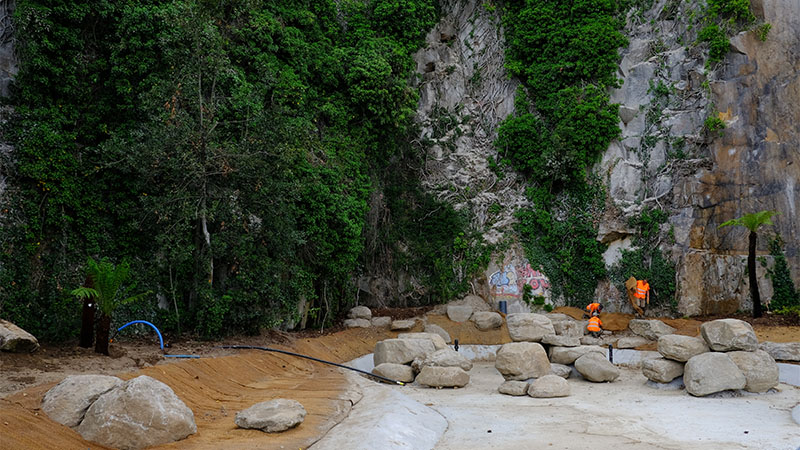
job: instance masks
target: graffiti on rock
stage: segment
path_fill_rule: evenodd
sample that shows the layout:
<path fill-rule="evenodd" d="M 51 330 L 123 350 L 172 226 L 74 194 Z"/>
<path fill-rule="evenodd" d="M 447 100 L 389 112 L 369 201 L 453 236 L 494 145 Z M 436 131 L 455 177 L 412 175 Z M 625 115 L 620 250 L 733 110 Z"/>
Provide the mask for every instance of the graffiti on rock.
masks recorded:
<path fill-rule="evenodd" d="M 528 261 L 524 261 L 520 264 L 509 263 L 504 265 L 502 269 L 495 272 L 490 276 L 490 285 L 494 291 L 495 297 L 499 299 L 516 299 L 522 297 L 523 289 L 524 285 L 529 285 L 532 289 L 532 295 L 545 295 L 550 286 L 549 281 L 544 274 L 537 270 L 533 269 Z"/>

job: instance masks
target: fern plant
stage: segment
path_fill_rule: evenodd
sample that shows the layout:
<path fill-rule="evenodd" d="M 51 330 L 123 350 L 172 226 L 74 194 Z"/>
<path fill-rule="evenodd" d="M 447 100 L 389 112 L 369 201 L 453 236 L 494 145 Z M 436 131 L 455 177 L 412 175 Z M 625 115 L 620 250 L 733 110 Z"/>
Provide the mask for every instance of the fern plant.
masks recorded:
<path fill-rule="evenodd" d="M 122 286 L 130 277 L 130 265 L 125 261 L 117 265 L 104 258 L 99 263 L 90 256 L 87 261 L 86 272 L 94 287 L 80 287 L 71 291 L 71 294 L 81 299 L 91 298 L 95 300 L 99 314 L 98 323 L 96 333 L 95 352 L 109 355 L 108 349 L 111 319 L 113 312 L 117 307 L 140 299 L 148 295 L 150 291 L 142 293 L 122 299 L 119 298 Z"/>

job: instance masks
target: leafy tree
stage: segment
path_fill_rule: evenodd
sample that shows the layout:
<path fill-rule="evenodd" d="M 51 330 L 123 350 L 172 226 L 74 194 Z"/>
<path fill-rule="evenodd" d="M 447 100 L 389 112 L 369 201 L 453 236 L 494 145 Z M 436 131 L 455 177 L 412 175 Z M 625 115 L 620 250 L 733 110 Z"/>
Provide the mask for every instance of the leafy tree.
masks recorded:
<path fill-rule="evenodd" d="M 783 311 L 789 311 L 800 308 L 800 293 L 795 288 L 783 249 L 783 242 L 779 234 L 769 244 L 770 255 L 774 258 L 774 267 L 767 272 L 767 276 L 771 279 L 773 287 L 773 296 L 769 305 L 772 312 Z"/>
<path fill-rule="evenodd" d="M 760 227 L 764 225 L 773 225 L 770 218 L 779 213 L 775 211 L 765 210 L 755 213 L 747 214 L 741 217 L 727 221 L 719 225 L 718 228 L 730 226 L 743 226 L 749 230 L 748 262 L 747 263 L 749 278 L 750 291 L 753 304 L 753 317 L 757 318 L 762 316 L 762 308 L 756 274 L 756 260 L 757 232 Z"/>
<path fill-rule="evenodd" d="M 99 263 L 89 256 L 86 267 L 87 277 L 91 280 L 93 287 L 80 287 L 70 292 L 80 299 L 90 298 L 95 300 L 99 314 L 98 323 L 96 333 L 95 352 L 109 355 L 108 349 L 111 321 L 114 310 L 120 306 L 140 299 L 149 294 L 149 291 L 128 297 L 123 299 L 119 298 L 121 292 L 125 292 L 123 285 L 130 277 L 130 266 L 126 261 L 116 265 L 106 259 L 102 259 Z"/>

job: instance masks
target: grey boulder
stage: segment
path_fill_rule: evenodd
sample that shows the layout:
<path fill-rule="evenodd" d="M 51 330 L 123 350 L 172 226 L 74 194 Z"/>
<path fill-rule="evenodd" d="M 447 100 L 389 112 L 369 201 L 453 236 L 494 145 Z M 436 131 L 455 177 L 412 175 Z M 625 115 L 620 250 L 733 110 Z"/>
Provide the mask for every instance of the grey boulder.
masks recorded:
<path fill-rule="evenodd" d="M 489 311 L 477 311 L 472 314 L 470 320 L 474 322 L 476 327 L 483 331 L 502 327 L 503 319 L 498 313 Z"/>
<path fill-rule="evenodd" d="M 633 336 L 631 337 L 622 337 L 617 340 L 615 347 L 619 349 L 631 349 L 642 346 L 647 344 L 652 341 L 640 336 Z"/>
<path fill-rule="evenodd" d="M 509 333 L 512 340 L 517 342 L 522 341 L 539 342 L 544 336 L 556 334 L 551 321 L 547 316 L 541 314 L 529 313 L 514 313 L 507 315 L 506 320 Z"/>
<path fill-rule="evenodd" d="M 652 381 L 659 383 L 669 383 L 676 378 L 683 375 L 684 371 L 684 364 L 679 362 L 663 358 L 655 358 L 642 361 L 642 372 L 645 377 Z"/>
<path fill-rule="evenodd" d="M 445 348 L 415 359 L 412 364 L 412 368 L 418 372 L 422 370 L 422 368 L 429 366 L 446 367 L 458 367 L 467 372 L 472 369 L 473 363 L 463 355 L 449 348 Z"/>
<path fill-rule="evenodd" d="M 559 376 L 550 374 L 539 378 L 532 382 L 528 388 L 527 392 L 530 397 L 539 398 L 544 398 L 565 397 L 570 395 L 570 390 L 569 383 L 563 378 Z"/>
<path fill-rule="evenodd" d="M 652 320 L 634 319 L 629 322 L 629 327 L 632 332 L 649 340 L 655 340 L 664 335 L 672 334 L 677 330 L 659 320 Z"/>
<path fill-rule="evenodd" d="M 662 336 L 658 339 L 658 350 L 665 358 L 680 362 L 686 362 L 692 357 L 710 351 L 709 347 L 704 340 L 699 338 L 680 335 L 671 334 Z"/>
<path fill-rule="evenodd" d="M 385 363 L 407 364 L 412 362 L 415 358 L 424 356 L 435 351 L 435 347 L 433 343 L 430 339 L 388 339 L 377 342 L 373 354 L 373 362 L 375 366 Z"/>
<path fill-rule="evenodd" d="M 470 377 L 465 371 L 458 367 L 445 367 L 427 366 L 422 369 L 415 381 L 420 384 L 431 387 L 462 387 L 468 384 Z"/>
<path fill-rule="evenodd" d="M 555 346 L 568 347 L 576 347 L 581 345 L 581 341 L 578 337 L 566 335 L 546 335 L 541 339 L 541 343 Z"/>
<path fill-rule="evenodd" d="M 515 342 L 505 344 L 499 349 L 496 355 L 495 367 L 506 380 L 525 380 L 529 378 L 537 378 L 551 373 L 550 361 L 548 360 L 546 352 L 540 344 L 529 342 Z"/>
<path fill-rule="evenodd" d="M 268 433 L 281 432 L 299 425 L 304 419 L 307 413 L 303 406 L 295 400 L 278 398 L 273 400 L 258 403 L 236 414 L 235 423 L 238 427 L 248 429 L 257 429 Z"/>
<path fill-rule="evenodd" d="M 184 404 L 166 384 L 147 376 L 140 376 L 130 380 L 100 396 L 88 409 L 77 430 L 84 439 L 110 447 L 126 450 L 133 450 L 177 441 L 197 432 L 197 429 L 192 411 Z"/>
<path fill-rule="evenodd" d="M 773 342 L 762 342 L 759 346 L 760 349 L 765 351 L 776 360 L 785 361 L 800 361 L 800 342 L 779 343 Z"/>
<path fill-rule="evenodd" d="M 17 353 L 32 353 L 39 349 L 38 340 L 32 335 L 23 329 L 8 321 L 0 319 L 0 350 Z"/>
<path fill-rule="evenodd" d="M 453 305 L 451 304 L 447 306 L 447 315 L 450 320 L 456 322 L 464 322 L 470 319 L 473 313 L 473 307 L 468 305 Z"/>
<path fill-rule="evenodd" d="M 701 325 L 701 334 L 711 349 L 718 352 L 723 352 L 739 350 L 748 351 L 754 351 L 758 349 L 758 341 L 753 329 L 749 323 L 736 319 L 720 319 L 715 321 L 706 322 Z"/>
<path fill-rule="evenodd" d="M 425 332 L 421 333 L 402 333 L 398 334 L 397 339 L 425 339 L 430 340 L 433 344 L 435 349 L 439 350 L 448 348 L 447 344 L 441 336 L 435 333 L 428 333 Z"/>
<path fill-rule="evenodd" d="M 722 391 L 743 389 L 746 385 L 746 378 L 730 357 L 726 353 L 708 352 L 693 357 L 685 364 L 683 378 L 687 392 L 695 396 L 704 396 Z"/>
<path fill-rule="evenodd" d="M 373 368 L 372 373 L 381 376 L 394 380 L 406 383 L 413 382 L 415 377 L 414 371 L 411 366 L 393 363 L 383 363 Z"/>
<path fill-rule="evenodd" d="M 400 320 L 394 320 L 391 324 L 390 329 L 393 331 L 406 331 L 412 329 L 416 324 L 416 320 L 412 319 L 404 319 Z"/>
<path fill-rule="evenodd" d="M 602 354 L 595 352 L 590 352 L 580 357 L 575 361 L 574 366 L 579 373 L 587 380 L 595 382 L 604 382 L 616 380 L 620 374 L 620 370 L 613 364 Z"/>
<path fill-rule="evenodd" d="M 744 389 L 750 392 L 765 392 L 777 386 L 779 382 L 779 367 L 773 358 L 767 352 L 760 350 L 753 352 L 735 351 L 726 353 L 743 374 L 746 380 L 746 384 Z"/>
<path fill-rule="evenodd" d="M 513 380 L 508 380 L 502 383 L 498 389 L 499 393 L 507 395 L 516 396 L 522 396 L 527 394 L 529 384 L 527 381 Z"/>
<path fill-rule="evenodd" d="M 123 382 L 120 378 L 103 375 L 72 375 L 67 377 L 47 392 L 43 398 L 42 409 L 51 419 L 68 427 L 75 427 L 79 425 L 89 407 L 103 394 L 116 387 L 120 386 Z"/>
<path fill-rule="evenodd" d="M 347 328 L 368 328 L 372 326 L 371 321 L 367 319 L 358 318 L 356 319 L 345 319 L 343 325 Z"/>
<path fill-rule="evenodd" d="M 576 347 L 550 347 L 550 362 L 567 365 L 573 364 L 579 357 L 591 352 L 596 352 L 605 357 L 605 350 L 603 347 L 595 346 L 580 346 Z"/>
<path fill-rule="evenodd" d="M 371 311 L 368 307 L 364 306 L 357 306 L 350 309 L 348 313 L 348 318 L 353 319 L 364 319 L 368 321 L 372 319 L 372 315 Z"/>
<path fill-rule="evenodd" d="M 434 324 L 426 324 L 424 328 L 424 333 L 435 333 L 442 337 L 445 343 L 451 343 L 451 338 L 448 332 L 438 325 Z"/>

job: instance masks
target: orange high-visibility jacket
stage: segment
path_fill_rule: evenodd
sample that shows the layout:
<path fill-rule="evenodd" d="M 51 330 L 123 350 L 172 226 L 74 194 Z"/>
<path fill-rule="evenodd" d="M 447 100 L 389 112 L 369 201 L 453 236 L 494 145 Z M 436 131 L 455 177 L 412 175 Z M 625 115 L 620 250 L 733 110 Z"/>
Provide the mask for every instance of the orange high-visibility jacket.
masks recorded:
<path fill-rule="evenodd" d="M 601 331 L 602 323 L 599 317 L 595 316 L 591 318 L 590 318 L 587 326 L 587 330 L 591 332 L 597 332 Z"/>
<path fill-rule="evenodd" d="M 590 304 L 586 307 L 590 315 L 596 311 L 599 311 L 600 305 L 599 303 L 595 302 Z"/>
<path fill-rule="evenodd" d="M 642 280 L 638 280 L 637 283 L 635 296 L 641 299 L 645 298 L 647 293 L 650 289 L 649 283 L 647 283 Z"/>

